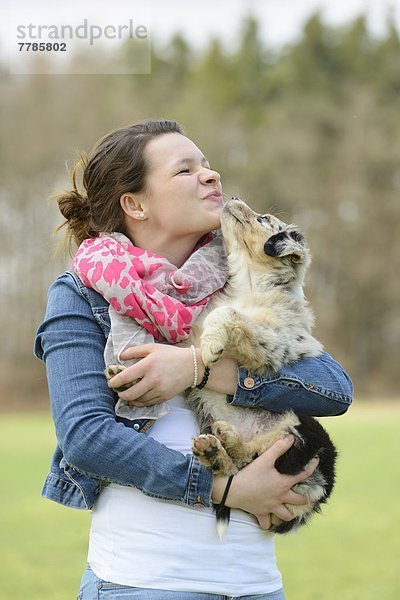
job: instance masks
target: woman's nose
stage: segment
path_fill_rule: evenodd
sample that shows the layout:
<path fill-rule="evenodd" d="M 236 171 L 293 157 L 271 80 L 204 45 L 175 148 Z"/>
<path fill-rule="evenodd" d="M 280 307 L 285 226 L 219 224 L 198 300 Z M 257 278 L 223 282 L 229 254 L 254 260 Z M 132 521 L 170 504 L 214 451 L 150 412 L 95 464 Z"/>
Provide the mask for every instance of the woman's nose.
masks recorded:
<path fill-rule="evenodd" d="M 205 168 L 201 171 L 200 178 L 201 182 L 204 183 L 208 184 L 215 185 L 219 183 L 221 178 L 219 173 L 218 172 L 211 169 Z"/>

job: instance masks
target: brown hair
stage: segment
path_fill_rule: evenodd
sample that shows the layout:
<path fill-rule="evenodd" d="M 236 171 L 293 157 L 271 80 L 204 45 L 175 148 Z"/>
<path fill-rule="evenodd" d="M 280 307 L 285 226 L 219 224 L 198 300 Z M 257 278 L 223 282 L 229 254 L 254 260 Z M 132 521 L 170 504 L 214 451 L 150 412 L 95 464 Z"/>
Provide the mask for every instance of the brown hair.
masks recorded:
<path fill-rule="evenodd" d="M 176 121 L 164 120 L 150 120 L 113 131 L 97 142 L 88 156 L 82 154 L 73 167 L 72 176 L 72 190 L 62 192 L 56 196 L 60 212 L 65 218 L 64 223 L 58 227 L 56 232 L 66 226 L 64 242 L 71 249 L 72 241 L 78 245 L 87 238 L 96 237 L 103 231 L 107 232 L 118 231 L 124 233 L 124 214 L 119 202 L 121 195 L 127 192 L 133 193 L 142 191 L 145 187 L 148 166 L 145 159 L 145 149 L 148 142 L 159 135 L 176 132 L 183 134 L 182 129 Z"/>

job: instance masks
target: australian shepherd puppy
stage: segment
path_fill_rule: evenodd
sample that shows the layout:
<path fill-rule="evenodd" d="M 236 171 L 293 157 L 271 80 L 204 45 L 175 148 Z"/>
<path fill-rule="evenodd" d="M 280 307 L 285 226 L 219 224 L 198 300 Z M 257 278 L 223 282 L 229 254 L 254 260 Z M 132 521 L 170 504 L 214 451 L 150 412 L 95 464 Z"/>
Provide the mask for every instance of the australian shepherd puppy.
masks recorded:
<path fill-rule="evenodd" d="M 304 277 L 310 262 L 310 254 L 303 235 L 295 225 L 288 225 L 269 214 L 261 215 L 254 212 L 240 199 L 235 198 L 225 204 L 220 221 L 228 258 L 229 276 L 225 288 L 212 299 L 205 313 L 194 326 L 193 341 L 200 336 L 201 355 L 204 365 L 210 367 L 226 352 L 243 368 L 261 375 L 278 371 L 286 364 L 302 358 L 318 356 L 322 350 L 321 344 L 312 336 L 313 314 L 303 292 Z M 257 408 L 242 408 L 228 403 L 225 395 L 206 389 L 194 389 L 188 396 L 187 402 L 199 419 L 201 434 L 193 440 L 193 453 L 218 476 L 233 475 L 271 446 L 276 440 L 292 433 L 295 438 L 294 444 L 275 464 L 280 473 L 292 475 L 299 473 L 313 457 L 319 457 L 319 465 L 308 479 L 295 485 L 293 490 L 308 499 L 306 506 L 287 505 L 296 518 L 289 522 L 284 522 L 272 514 L 271 532 L 286 533 L 306 523 L 314 512 L 319 512 L 321 504 L 326 502 L 334 487 L 336 450 L 326 431 L 315 418 L 289 410 L 280 414 Z M 216 516 L 221 536 L 229 521 L 229 508 L 220 506 Z"/>

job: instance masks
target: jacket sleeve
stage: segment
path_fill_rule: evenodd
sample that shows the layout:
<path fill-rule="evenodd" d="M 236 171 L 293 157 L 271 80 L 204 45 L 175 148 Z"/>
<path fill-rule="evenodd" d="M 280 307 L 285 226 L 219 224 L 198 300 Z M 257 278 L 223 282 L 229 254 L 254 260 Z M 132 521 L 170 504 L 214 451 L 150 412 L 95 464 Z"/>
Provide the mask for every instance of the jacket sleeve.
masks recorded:
<path fill-rule="evenodd" d="M 238 369 L 238 383 L 236 392 L 234 396 L 228 396 L 228 401 L 234 405 L 246 407 L 261 407 L 274 412 L 282 412 L 291 409 L 297 412 L 314 416 L 329 416 L 345 414 L 352 401 L 353 391 L 352 381 L 340 365 L 328 353 L 324 352 L 319 357 L 303 359 L 282 368 L 279 372 L 264 376 L 251 373 L 244 369 Z"/>
<path fill-rule="evenodd" d="M 98 479 L 138 488 L 148 495 L 193 505 L 211 506 L 212 473 L 190 454 L 186 456 L 159 443 L 155 440 L 116 421 L 114 411 L 115 395 L 108 387 L 103 373 L 105 337 L 100 325 L 95 319 L 89 303 L 67 277 L 60 277 L 50 288 L 45 319 L 37 333 L 35 347 L 36 356 L 45 360 L 51 407 L 58 443 L 68 464 L 82 473 Z"/>

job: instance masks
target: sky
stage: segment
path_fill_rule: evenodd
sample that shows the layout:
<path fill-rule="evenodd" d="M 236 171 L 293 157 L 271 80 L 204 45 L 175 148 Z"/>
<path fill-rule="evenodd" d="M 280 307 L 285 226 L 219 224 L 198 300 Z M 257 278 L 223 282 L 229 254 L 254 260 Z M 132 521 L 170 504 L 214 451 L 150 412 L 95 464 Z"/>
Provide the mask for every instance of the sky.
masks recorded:
<path fill-rule="evenodd" d="M 197 45 L 201 45 L 203 41 L 211 35 L 219 37 L 227 43 L 234 43 L 244 15 L 250 11 L 258 17 L 264 39 L 271 47 L 279 47 L 298 38 L 304 23 L 311 14 L 320 10 L 325 22 L 334 25 L 342 25 L 350 22 L 361 14 L 366 14 L 368 26 L 377 36 L 385 32 L 386 15 L 391 7 L 400 30 L 400 0 L 202 0 L 200 4 L 197 0 L 170 0 L 166 2 L 162 0 L 154 0 L 152 3 L 154 7 L 152 28 L 153 36 L 165 40 L 171 32 L 178 29 Z M 158 17 L 156 6 L 160 7 Z M 168 5 L 168 10 L 162 7 Z"/>
<path fill-rule="evenodd" d="M 16 24 L 29 22 L 48 23 L 57 22 L 70 23 L 76 26 L 85 18 L 104 26 L 110 23 L 125 23 L 132 18 L 135 24 L 146 24 L 152 40 L 162 43 L 167 41 L 174 32 L 179 31 L 197 48 L 206 45 L 211 36 L 219 38 L 224 45 L 234 46 L 245 16 L 250 13 L 258 18 L 262 35 L 267 46 L 278 48 L 299 38 L 304 23 L 310 15 L 319 10 L 325 23 L 337 26 L 349 24 L 360 14 L 366 14 L 369 29 L 378 36 L 385 32 L 385 24 L 389 9 L 393 11 L 400 32 L 400 0 L 112 0 L 71 0 L 57 3 L 52 0 L 0 0 L 0 58 L 5 61 L 11 47 L 15 53 L 17 46 Z M 110 47 L 114 42 L 107 41 Z"/>

